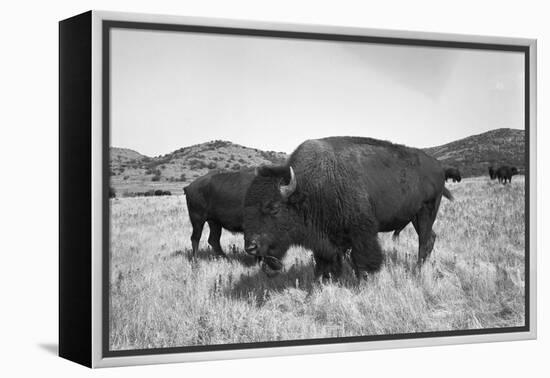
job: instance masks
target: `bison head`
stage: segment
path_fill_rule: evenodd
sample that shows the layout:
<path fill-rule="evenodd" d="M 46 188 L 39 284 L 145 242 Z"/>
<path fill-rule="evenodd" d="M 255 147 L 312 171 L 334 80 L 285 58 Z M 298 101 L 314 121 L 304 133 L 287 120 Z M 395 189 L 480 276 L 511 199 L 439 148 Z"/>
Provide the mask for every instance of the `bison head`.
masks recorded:
<path fill-rule="evenodd" d="M 517 168 L 516 167 L 512 167 L 511 170 L 511 174 L 513 175 L 517 175 L 519 172 Z"/>
<path fill-rule="evenodd" d="M 490 179 L 492 180 L 496 178 L 496 172 L 493 166 L 490 166 L 488 170 L 489 170 Z"/>
<path fill-rule="evenodd" d="M 294 233 L 298 227 L 297 200 L 299 196 L 297 192 L 297 181 L 292 167 L 280 166 L 261 167 L 256 170 L 256 176 L 252 182 L 245 196 L 243 225 L 245 240 L 245 249 L 247 253 L 257 256 L 262 257 L 265 264 L 274 270 L 280 270 L 282 266 L 281 260 L 292 243 Z"/>

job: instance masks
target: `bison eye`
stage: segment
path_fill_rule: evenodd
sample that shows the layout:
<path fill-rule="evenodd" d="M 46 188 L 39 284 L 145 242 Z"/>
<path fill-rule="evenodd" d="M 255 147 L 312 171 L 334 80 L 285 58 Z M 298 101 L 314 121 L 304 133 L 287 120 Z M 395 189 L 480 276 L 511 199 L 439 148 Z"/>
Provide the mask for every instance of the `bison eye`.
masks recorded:
<path fill-rule="evenodd" d="M 277 202 L 270 201 L 268 202 L 263 203 L 262 207 L 262 211 L 265 215 L 266 214 L 274 215 L 278 213 L 280 209 L 280 204 Z"/>

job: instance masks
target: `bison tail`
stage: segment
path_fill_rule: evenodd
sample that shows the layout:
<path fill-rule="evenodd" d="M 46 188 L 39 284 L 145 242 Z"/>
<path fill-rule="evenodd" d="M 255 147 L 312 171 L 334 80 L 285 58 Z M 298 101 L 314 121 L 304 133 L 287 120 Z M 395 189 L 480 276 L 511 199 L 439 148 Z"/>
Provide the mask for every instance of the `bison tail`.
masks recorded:
<path fill-rule="evenodd" d="M 455 200 L 451 192 L 445 187 L 444 188 L 442 193 L 444 197 L 451 201 Z"/>

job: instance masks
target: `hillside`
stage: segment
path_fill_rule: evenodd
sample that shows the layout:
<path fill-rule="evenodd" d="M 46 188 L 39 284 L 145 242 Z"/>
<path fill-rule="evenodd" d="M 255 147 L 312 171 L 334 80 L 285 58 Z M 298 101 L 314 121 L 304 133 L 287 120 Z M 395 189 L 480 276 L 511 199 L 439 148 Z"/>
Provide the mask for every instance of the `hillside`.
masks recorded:
<path fill-rule="evenodd" d="M 160 188 L 175 188 L 177 193 L 186 184 L 214 169 L 231 170 L 235 171 L 246 167 L 282 163 L 286 158 L 286 154 L 281 152 L 264 151 L 235 144 L 231 142 L 217 140 L 182 148 L 167 154 L 155 157 L 149 157 L 129 149 L 113 147 L 110 150 L 111 154 L 110 165 L 112 185 L 117 192 L 124 191 L 139 191 Z"/>
<path fill-rule="evenodd" d="M 155 189 L 169 190 L 174 194 L 181 193 L 183 186 L 213 169 L 231 170 L 235 171 L 246 167 L 270 164 L 281 164 L 288 156 L 283 152 L 265 151 L 240 145 L 227 141 L 218 140 L 181 148 L 168 154 L 155 157 L 149 157 L 129 149 L 113 147 L 110 150 L 111 185 L 119 195 L 132 192 L 139 192 Z M 440 146 L 424 149 L 424 151 L 441 161 L 444 165 L 458 168 L 464 177 L 486 175 L 488 167 L 492 165 L 496 167 L 503 164 L 515 165 L 521 172 L 524 168 L 524 131 L 512 129 L 497 129 L 485 133 L 468 137 Z"/>
<path fill-rule="evenodd" d="M 523 130 L 501 128 L 455 141 L 447 144 L 435 147 L 424 149 L 424 151 L 441 161 L 444 165 L 458 168 L 464 177 L 486 175 L 488 167 L 492 165 L 496 167 L 505 164 L 516 166 L 522 172 L 525 164 L 524 157 L 524 145 L 525 138 Z"/>
<path fill-rule="evenodd" d="M 116 163 L 120 164 L 127 163 L 134 160 L 140 160 L 148 157 L 133 150 L 125 148 L 111 147 L 110 150 L 110 158 L 112 163 Z"/>

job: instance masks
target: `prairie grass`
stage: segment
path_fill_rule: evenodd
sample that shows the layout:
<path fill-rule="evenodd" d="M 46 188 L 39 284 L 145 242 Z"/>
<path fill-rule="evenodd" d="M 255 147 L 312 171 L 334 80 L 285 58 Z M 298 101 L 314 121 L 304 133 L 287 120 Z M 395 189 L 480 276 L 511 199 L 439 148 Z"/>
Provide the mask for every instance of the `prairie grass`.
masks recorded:
<path fill-rule="evenodd" d="M 336 282 L 322 283 L 314 281 L 312 253 L 300 247 L 291 247 L 284 261 L 284 272 L 270 279 L 243 250 L 242 236 L 223 232 L 222 244 L 229 258 L 216 258 L 207 246 L 208 226 L 203 232 L 201 248 L 195 261 L 189 260 L 191 226 L 188 219 L 184 196 L 111 199 L 110 344 L 111 350 L 119 350 L 350 336 L 520 326 L 524 324 L 524 177 L 515 177 L 513 184 L 504 186 L 483 178 L 464 179 L 460 184 L 446 184 L 456 198 L 454 202 L 443 200 L 434 229 L 438 236 L 433 253 L 421 269 L 416 269 L 417 237 L 412 225 L 405 228 L 397 242 L 392 241 L 391 234 L 378 234 L 386 259 L 383 268 L 365 281 L 358 282 L 347 264 L 341 279 Z"/>

